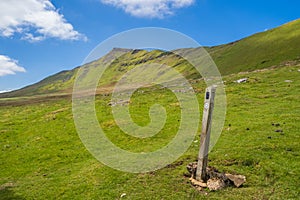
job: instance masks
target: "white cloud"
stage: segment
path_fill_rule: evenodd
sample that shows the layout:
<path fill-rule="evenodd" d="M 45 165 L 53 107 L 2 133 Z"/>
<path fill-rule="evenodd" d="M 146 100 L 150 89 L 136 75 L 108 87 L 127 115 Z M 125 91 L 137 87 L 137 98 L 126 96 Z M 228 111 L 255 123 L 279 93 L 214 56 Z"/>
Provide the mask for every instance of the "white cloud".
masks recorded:
<path fill-rule="evenodd" d="M 0 77 L 3 76 L 8 75 L 12 75 L 16 73 L 17 72 L 26 72 L 26 70 L 22 67 L 18 65 L 18 61 L 12 59 L 7 56 L 3 55 L 0 55 Z"/>
<path fill-rule="evenodd" d="M 195 1 L 196 0 L 100 0 L 105 4 L 112 5 L 119 8 L 123 9 L 125 12 L 137 17 L 161 18 L 165 17 L 165 16 L 174 14 L 175 10 L 180 8 L 185 7 L 192 5 Z"/>
<path fill-rule="evenodd" d="M 67 22 L 63 15 L 59 13 L 59 12 L 49 0 L 0 0 L 0 35 L 6 37 L 10 37 L 17 33 L 23 34 L 22 39 L 33 41 L 38 41 L 42 40 L 46 38 L 58 38 L 62 40 L 86 40 L 86 37 L 75 30 L 71 24 Z"/>
<path fill-rule="evenodd" d="M 0 93 L 3 93 L 13 91 L 11 90 L 0 90 Z"/>

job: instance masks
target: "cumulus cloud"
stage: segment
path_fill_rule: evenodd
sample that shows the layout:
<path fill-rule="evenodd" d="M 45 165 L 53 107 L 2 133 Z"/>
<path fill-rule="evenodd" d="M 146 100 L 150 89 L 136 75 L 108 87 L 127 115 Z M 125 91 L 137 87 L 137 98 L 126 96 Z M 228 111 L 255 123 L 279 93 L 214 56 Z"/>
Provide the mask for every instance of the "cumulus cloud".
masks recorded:
<path fill-rule="evenodd" d="M 67 22 L 63 15 L 59 13 L 59 12 L 49 0 L 0 0 L 0 34 L 4 37 L 10 37 L 18 33 L 23 35 L 22 38 L 23 39 L 31 41 L 38 41 L 42 40 L 46 38 L 57 38 L 63 40 L 86 40 L 86 37 L 75 30 L 71 24 Z"/>
<path fill-rule="evenodd" d="M 182 8 L 185 7 L 192 5 L 195 1 L 196 0 L 100 0 L 105 4 L 112 5 L 119 8 L 123 9 L 125 12 L 130 14 L 136 17 L 160 18 L 162 18 L 168 15 L 172 15 L 176 9 Z"/>
<path fill-rule="evenodd" d="M 0 90 L 0 93 L 3 93 L 13 91 L 11 90 Z"/>
<path fill-rule="evenodd" d="M 12 75 L 17 73 L 15 72 L 26 72 L 26 70 L 22 67 L 18 65 L 18 61 L 12 59 L 7 56 L 3 55 L 0 55 L 0 77 L 3 76 L 8 75 Z"/>

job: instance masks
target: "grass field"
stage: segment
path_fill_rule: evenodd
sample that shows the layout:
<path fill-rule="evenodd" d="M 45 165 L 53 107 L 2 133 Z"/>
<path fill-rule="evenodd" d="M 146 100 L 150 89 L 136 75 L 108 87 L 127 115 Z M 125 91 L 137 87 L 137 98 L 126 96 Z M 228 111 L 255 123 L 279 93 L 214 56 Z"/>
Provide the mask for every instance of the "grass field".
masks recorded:
<path fill-rule="evenodd" d="M 49 102 L 46 97 L 35 101 L 31 99 L 22 104 L 23 99 L 3 100 L 0 109 L 0 146 L 1 150 L 0 159 L 1 168 L 0 179 L 0 199 L 119 199 L 122 194 L 127 193 L 122 199 L 260 199 L 298 199 L 300 195 L 300 142 L 300 105 L 299 101 L 300 91 L 300 66 L 286 66 L 261 71 L 232 75 L 224 77 L 226 88 L 228 108 L 225 125 L 220 138 L 209 156 L 210 160 L 209 164 L 223 171 L 242 174 L 247 177 L 247 183 L 241 188 L 228 188 L 221 191 L 204 193 L 196 191 L 190 184 L 188 178 L 184 176 L 187 164 L 196 160 L 200 142 L 195 142 L 185 154 L 175 162 L 160 170 L 154 172 L 141 174 L 132 174 L 114 170 L 98 162 L 85 148 L 79 138 L 74 126 L 70 97 L 53 98 Z M 173 94 L 153 88 L 146 88 L 144 94 L 134 96 L 132 100 L 132 115 L 136 123 L 143 125 L 149 121 L 148 109 L 151 104 L 158 101 L 167 108 L 169 116 L 166 125 L 161 133 L 150 139 L 138 140 L 127 136 L 119 130 L 114 121 L 110 109 L 107 105 L 110 100 L 110 96 L 97 96 L 96 105 L 99 122 L 112 142 L 125 149 L 138 152 L 155 150 L 164 145 L 174 136 L 174 132 L 179 127 L 173 124 L 178 121 L 179 111 Z M 203 98 L 204 84 L 200 82 L 192 86 L 199 89 L 198 97 L 201 103 Z M 248 77 L 248 82 L 239 84 L 233 81 Z M 194 140 L 199 140 L 199 134 Z"/>

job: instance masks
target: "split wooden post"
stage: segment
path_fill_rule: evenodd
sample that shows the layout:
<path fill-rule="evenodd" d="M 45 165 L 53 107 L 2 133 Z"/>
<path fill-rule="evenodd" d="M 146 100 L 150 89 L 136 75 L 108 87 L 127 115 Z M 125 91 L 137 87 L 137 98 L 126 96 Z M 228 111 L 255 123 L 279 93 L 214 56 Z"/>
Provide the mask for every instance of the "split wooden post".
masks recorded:
<path fill-rule="evenodd" d="M 214 105 L 214 100 L 216 88 L 213 86 L 206 88 L 206 90 L 204 104 L 203 117 L 202 124 L 202 128 L 200 142 L 200 147 L 198 157 L 198 161 L 196 173 L 196 180 L 204 182 L 208 181 L 207 180 L 207 175 L 206 171 L 208 160 L 208 154 L 210 139 L 211 125 L 212 121 L 212 117 Z"/>

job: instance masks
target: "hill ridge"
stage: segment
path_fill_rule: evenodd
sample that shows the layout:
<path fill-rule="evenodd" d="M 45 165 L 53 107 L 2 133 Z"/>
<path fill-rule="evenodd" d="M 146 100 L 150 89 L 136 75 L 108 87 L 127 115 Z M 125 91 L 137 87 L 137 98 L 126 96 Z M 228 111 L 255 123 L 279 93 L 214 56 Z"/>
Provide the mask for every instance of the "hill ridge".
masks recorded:
<path fill-rule="evenodd" d="M 252 71 L 280 65 L 284 62 L 298 60 L 300 59 L 300 19 L 297 19 L 267 31 L 257 33 L 245 38 L 226 44 L 210 47 L 204 47 L 215 62 L 218 67 L 221 74 L 225 75 L 248 71 Z M 140 49 L 128 49 L 116 47 L 107 54 L 99 59 L 75 68 L 71 70 L 65 70 L 50 76 L 36 83 L 14 91 L 0 94 L 0 98 L 5 98 L 23 96 L 27 96 L 58 93 L 71 93 L 74 81 L 78 70 L 81 67 L 89 65 L 97 66 L 101 66 L 104 57 L 115 56 L 119 53 L 123 54 L 116 62 L 109 73 L 111 77 L 109 77 L 101 84 L 109 85 L 115 82 L 119 74 L 139 64 L 155 62 L 167 64 L 178 68 L 180 72 L 184 72 L 189 79 L 198 78 L 191 70 L 193 69 L 182 59 L 171 54 L 173 53 L 156 50 L 149 51 Z M 192 53 L 195 49 L 190 48 L 186 49 L 179 49 L 173 51 L 188 51 Z"/>

